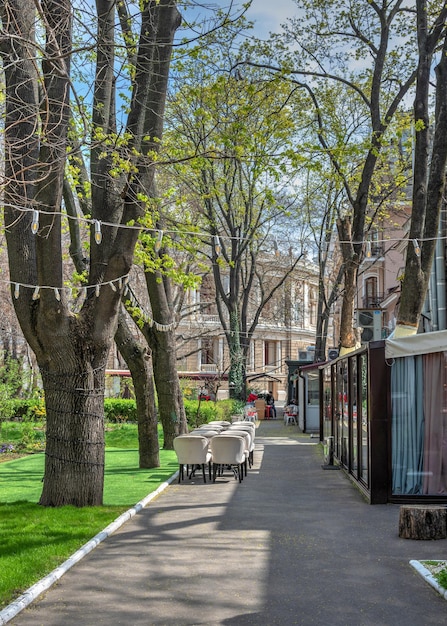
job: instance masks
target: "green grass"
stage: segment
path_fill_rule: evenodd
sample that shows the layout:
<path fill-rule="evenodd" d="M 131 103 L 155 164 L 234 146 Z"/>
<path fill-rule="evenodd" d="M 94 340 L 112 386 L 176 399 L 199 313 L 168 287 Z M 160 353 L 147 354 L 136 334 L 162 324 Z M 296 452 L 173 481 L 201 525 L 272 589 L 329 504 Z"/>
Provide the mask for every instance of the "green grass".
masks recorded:
<path fill-rule="evenodd" d="M 446 589 L 447 589 L 447 568 L 443 568 L 436 576 L 436 578 L 439 584 Z"/>
<path fill-rule="evenodd" d="M 172 451 L 160 450 L 160 469 L 139 469 L 136 426 L 127 424 L 114 428 L 106 433 L 106 452 L 104 506 L 80 508 L 73 507 L 45 508 L 37 504 L 41 493 L 44 464 L 44 454 L 36 454 L 0 464 L 0 570 L 0 607 L 4 607 L 31 585 L 50 572 L 122 513 L 155 490 L 177 470 L 176 454 Z"/>

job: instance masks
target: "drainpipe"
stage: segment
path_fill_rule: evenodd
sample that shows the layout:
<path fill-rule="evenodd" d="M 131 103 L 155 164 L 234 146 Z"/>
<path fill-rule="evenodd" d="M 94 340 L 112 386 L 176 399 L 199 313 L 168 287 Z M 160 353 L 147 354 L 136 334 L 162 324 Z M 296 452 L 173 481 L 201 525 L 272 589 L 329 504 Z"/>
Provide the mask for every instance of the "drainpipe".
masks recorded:
<path fill-rule="evenodd" d="M 442 330 L 446 329 L 446 299 L 445 254 L 445 243 L 444 236 L 446 232 L 446 211 L 445 204 L 441 211 L 437 243 L 436 244 L 435 256 L 436 286 L 438 306 L 438 318 L 437 316 L 438 325 L 437 329 Z"/>
<path fill-rule="evenodd" d="M 435 331 L 439 330 L 438 311 L 438 288 L 437 265 L 437 244 L 436 246 L 435 257 L 430 275 L 429 284 L 428 297 L 424 305 L 424 313 L 430 321 L 431 326 L 430 331 Z"/>
<path fill-rule="evenodd" d="M 307 390 L 306 379 L 302 374 L 300 369 L 298 369 L 298 375 L 303 381 L 303 432 L 306 432 L 306 424 L 307 404 Z M 299 417 L 298 420 L 299 422 Z"/>

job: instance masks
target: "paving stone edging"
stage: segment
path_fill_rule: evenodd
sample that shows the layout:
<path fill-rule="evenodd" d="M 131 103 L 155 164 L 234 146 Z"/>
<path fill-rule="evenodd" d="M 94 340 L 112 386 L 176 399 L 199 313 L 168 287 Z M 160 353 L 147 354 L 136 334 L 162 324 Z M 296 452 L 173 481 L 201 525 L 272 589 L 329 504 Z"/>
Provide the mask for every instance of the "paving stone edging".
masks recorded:
<path fill-rule="evenodd" d="M 42 579 L 28 589 L 13 602 L 0 611 L 0 625 L 5 625 L 39 596 L 46 591 L 70 569 L 103 541 L 144 508 L 175 480 L 178 476 L 178 470 L 154 491 L 140 501 L 134 506 L 126 511 L 72 555 L 63 563 Z"/>
<path fill-rule="evenodd" d="M 410 565 L 423 577 L 425 581 L 435 589 L 443 598 L 447 600 L 447 591 L 444 587 L 440 586 L 436 579 L 428 569 L 419 561 L 415 560 L 411 560 Z"/>

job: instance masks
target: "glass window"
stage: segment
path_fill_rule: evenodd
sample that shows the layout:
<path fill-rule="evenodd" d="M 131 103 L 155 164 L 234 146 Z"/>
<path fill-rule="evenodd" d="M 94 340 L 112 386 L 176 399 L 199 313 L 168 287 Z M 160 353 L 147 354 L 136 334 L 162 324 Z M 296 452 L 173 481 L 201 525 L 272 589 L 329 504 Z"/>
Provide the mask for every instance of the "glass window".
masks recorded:
<path fill-rule="evenodd" d="M 335 430 L 334 434 L 335 438 L 335 456 L 343 462 L 343 425 L 345 410 L 345 405 L 347 413 L 347 399 L 345 386 L 347 381 L 347 364 L 346 360 L 338 361 L 337 368 L 337 379 L 336 383 L 337 403 L 334 426 L 335 424 Z"/>
<path fill-rule="evenodd" d="M 324 404 L 323 411 L 323 437 L 325 441 L 328 437 L 332 435 L 332 388 L 331 367 L 327 367 L 324 369 L 323 382 L 323 394 L 324 398 L 323 400 Z"/>
<path fill-rule="evenodd" d="M 307 403 L 311 405 L 319 405 L 319 372 L 310 372 L 308 374 L 307 395 L 308 393 Z"/>
<path fill-rule="evenodd" d="M 367 357 L 366 353 L 360 356 L 359 363 L 359 405 L 358 410 L 360 410 L 359 415 L 359 420 L 361 417 L 361 426 L 359 422 L 359 433 L 360 437 L 359 448 L 360 479 L 367 485 L 369 484 L 369 435 L 368 412 L 368 372 Z"/>
<path fill-rule="evenodd" d="M 309 292 L 309 323 L 312 325 L 316 325 L 317 321 L 317 302 L 316 293 L 314 289 L 310 289 Z"/>
<path fill-rule="evenodd" d="M 351 373 L 350 377 L 351 387 L 351 391 L 350 395 L 351 399 L 352 426 L 351 449 L 351 471 L 356 478 L 358 478 L 358 431 L 357 408 L 358 399 L 357 396 L 357 377 L 358 375 L 357 360 L 354 356 L 351 360 Z"/>
<path fill-rule="evenodd" d="M 202 282 L 200 288 L 200 310 L 202 314 L 207 315 L 217 315 L 217 307 L 215 301 L 215 292 L 213 279 L 210 275 L 206 275 L 202 277 Z"/>
<path fill-rule="evenodd" d="M 264 361 L 265 365 L 275 365 L 277 360 L 277 342 L 273 341 L 264 341 Z"/>
<path fill-rule="evenodd" d="M 393 362 L 391 375 L 392 421 L 392 490 L 394 494 L 431 495 L 443 495 L 447 493 L 447 407 L 447 361 L 445 352 L 397 358 Z"/>
<path fill-rule="evenodd" d="M 211 339 L 202 339 L 201 356 L 201 364 L 212 364 L 216 363 L 214 352 L 214 341 Z"/>

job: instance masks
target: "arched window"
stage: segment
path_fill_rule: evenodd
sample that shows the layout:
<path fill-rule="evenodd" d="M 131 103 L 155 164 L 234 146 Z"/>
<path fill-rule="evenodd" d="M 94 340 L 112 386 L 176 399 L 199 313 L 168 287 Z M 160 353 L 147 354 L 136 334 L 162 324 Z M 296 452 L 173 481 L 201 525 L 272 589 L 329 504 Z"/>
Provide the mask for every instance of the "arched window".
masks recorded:
<path fill-rule="evenodd" d="M 365 289 L 364 308 L 374 308 L 378 306 L 378 281 L 376 276 L 371 276 L 365 279 Z"/>

